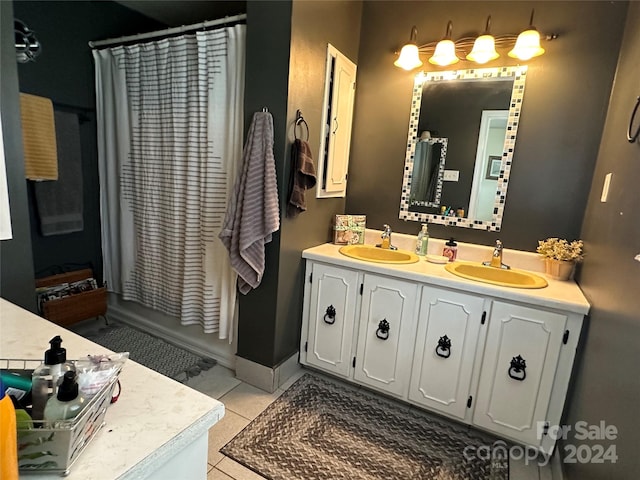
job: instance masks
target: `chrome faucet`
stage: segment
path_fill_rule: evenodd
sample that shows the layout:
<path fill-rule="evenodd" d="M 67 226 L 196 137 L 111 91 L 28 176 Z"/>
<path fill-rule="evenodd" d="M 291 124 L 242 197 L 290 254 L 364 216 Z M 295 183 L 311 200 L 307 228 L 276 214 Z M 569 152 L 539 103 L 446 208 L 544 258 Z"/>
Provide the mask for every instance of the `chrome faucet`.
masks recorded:
<path fill-rule="evenodd" d="M 500 240 L 496 240 L 496 243 L 493 251 L 491 260 L 483 262 L 483 265 L 503 269 L 510 269 L 510 266 L 506 265 L 502 263 L 503 245 Z"/>
<path fill-rule="evenodd" d="M 397 250 L 397 248 L 391 244 L 391 235 L 392 233 L 391 228 L 388 224 L 384 224 L 383 227 L 384 229 L 381 235 L 382 243 L 375 246 L 384 249 Z"/>

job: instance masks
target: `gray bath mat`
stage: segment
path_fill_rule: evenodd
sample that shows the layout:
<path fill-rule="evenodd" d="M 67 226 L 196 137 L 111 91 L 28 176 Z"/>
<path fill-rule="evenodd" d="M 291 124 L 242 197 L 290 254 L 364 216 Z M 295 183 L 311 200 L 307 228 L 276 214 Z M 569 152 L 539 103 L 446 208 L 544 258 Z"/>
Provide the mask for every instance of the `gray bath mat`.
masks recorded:
<path fill-rule="evenodd" d="M 87 335 L 88 339 L 105 347 L 115 352 L 130 352 L 129 358 L 157 372 L 181 382 L 185 382 L 189 378 L 197 375 L 203 370 L 207 370 L 217 363 L 214 359 L 204 358 L 176 346 L 163 340 L 136 329 L 120 324 L 114 324 L 102 329 L 98 332 Z"/>
<path fill-rule="evenodd" d="M 470 431 L 465 427 L 438 421 L 367 392 L 318 376 L 306 374 L 291 387 L 223 448 L 221 452 L 268 479 L 277 480 L 391 479 L 477 480 L 493 479 L 504 480 L 508 478 L 508 460 L 480 459 L 474 454 L 480 446 L 491 446 L 493 440 Z"/>

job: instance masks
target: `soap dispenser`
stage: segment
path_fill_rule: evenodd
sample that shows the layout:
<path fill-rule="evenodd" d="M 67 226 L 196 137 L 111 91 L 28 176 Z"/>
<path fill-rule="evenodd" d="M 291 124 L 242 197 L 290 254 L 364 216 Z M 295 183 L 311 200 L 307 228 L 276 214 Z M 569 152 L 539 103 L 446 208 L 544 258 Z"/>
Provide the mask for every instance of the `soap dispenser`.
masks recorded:
<path fill-rule="evenodd" d="M 443 251 L 443 256 L 445 256 L 449 258 L 449 262 L 453 262 L 456 258 L 457 254 L 457 244 L 452 236 L 449 241 L 446 242 Z"/>
<path fill-rule="evenodd" d="M 35 369 L 32 375 L 32 419 L 41 421 L 44 417 L 44 412 L 45 406 L 49 398 L 55 395 L 60 378 L 68 371 L 75 371 L 74 365 L 66 361 L 66 349 L 61 346 L 62 340 L 60 336 L 55 336 L 50 341 L 50 349 L 45 352 L 43 363 Z"/>
<path fill-rule="evenodd" d="M 44 411 L 44 421 L 51 422 L 54 426 L 56 421 L 71 419 L 78 415 L 87 402 L 83 396 L 79 394 L 79 389 L 75 372 L 71 371 L 67 371 L 64 375 L 61 383 L 55 396 L 52 396 L 47 402 Z"/>
<path fill-rule="evenodd" d="M 418 235 L 417 240 L 415 251 L 417 255 L 423 256 L 427 254 L 427 250 L 429 237 L 428 230 L 428 224 L 423 222 L 421 230 Z"/>

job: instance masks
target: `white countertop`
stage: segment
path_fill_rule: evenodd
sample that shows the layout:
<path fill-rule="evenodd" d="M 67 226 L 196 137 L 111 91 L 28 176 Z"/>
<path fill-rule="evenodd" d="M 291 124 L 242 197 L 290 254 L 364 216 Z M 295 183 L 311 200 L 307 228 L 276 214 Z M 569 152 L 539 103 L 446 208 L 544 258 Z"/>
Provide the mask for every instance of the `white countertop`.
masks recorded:
<path fill-rule="evenodd" d="M 64 478 L 88 480 L 145 478 L 167 459 L 189 445 L 197 438 L 205 435 L 209 428 L 224 416 L 224 405 L 218 401 L 128 359 L 119 377 L 122 387 L 122 392 L 117 402 L 109 407 L 105 417 L 106 425 L 96 435 L 71 468 L 71 474 Z M 108 352 L 105 348 L 0 298 L 0 359 L 41 359 L 49 346 L 49 340 L 56 335 L 61 335 L 68 359 L 78 359 L 90 354 L 98 354 Z M 61 478 L 57 474 L 39 475 L 28 474 L 30 479 Z"/>
<path fill-rule="evenodd" d="M 485 296 L 514 301 L 586 315 L 591 307 L 577 284 L 572 281 L 560 281 L 547 278 L 548 286 L 540 289 L 527 289 L 504 287 L 465 279 L 457 276 L 445 270 L 444 265 L 427 262 L 422 256 L 417 263 L 409 264 L 385 264 L 363 261 L 348 257 L 339 253 L 340 246 L 328 243 L 304 250 L 302 254 L 303 258 L 327 263 L 373 273 L 397 277 L 408 280 L 461 290 L 470 293 L 475 293 Z M 525 259 L 532 254 L 523 251 Z M 462 260 L 476 260 L 472 258 L 458 258 Z M 398 243 L 399 248 L 408 248 Z M 514 259 L 516 254 L 513 250 L 511 254 Z M 491 247 L 484 247 L 490 251 Z"/>

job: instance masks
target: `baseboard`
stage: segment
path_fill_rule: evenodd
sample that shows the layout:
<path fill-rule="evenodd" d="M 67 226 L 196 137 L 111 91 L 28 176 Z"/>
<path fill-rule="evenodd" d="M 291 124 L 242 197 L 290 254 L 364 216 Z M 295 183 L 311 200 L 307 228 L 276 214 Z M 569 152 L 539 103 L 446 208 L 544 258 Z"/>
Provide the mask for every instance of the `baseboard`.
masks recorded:
<path fill-rule="evenodd" d="M 237 379 L 266 391 L 272 393 L 282 385 L 294 374 L 298 371 L 301 367 L 298 361 L 298 354 L 297 352 L 275 367 L 271 368 L 236 355 L 236 367 L 235 371 Z"/>
<path fill-rule="evenodd" d="M 299 371 L 302 367 L 299 361 L 299 357 L 298 352 L 296 352 L 288 358 L 279 364 L 276 368 L 276 382 L 278 389 L 291 377 Z"/>
<path fill-rule="evenodd" d="M 205 334 L 201 332 L 197 332 L 198 326 L 186 326 L 176 325 L 176 319 L 138 305 L 132 308 L 124 307 L 110 297 L 108 307 L 108 318 L 145 331 L 195 354 L 215 359 L 220 365 L 235 370 L 235 343 L 230 345 L 227 341 L 215 338 L 215 334 Z M 145 309 L 145 313 L 135 311 Z M 151 313 L 147 316 L 146 309 Z"/>

